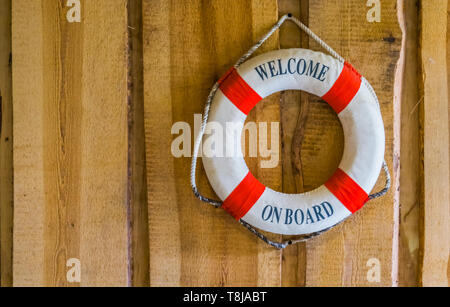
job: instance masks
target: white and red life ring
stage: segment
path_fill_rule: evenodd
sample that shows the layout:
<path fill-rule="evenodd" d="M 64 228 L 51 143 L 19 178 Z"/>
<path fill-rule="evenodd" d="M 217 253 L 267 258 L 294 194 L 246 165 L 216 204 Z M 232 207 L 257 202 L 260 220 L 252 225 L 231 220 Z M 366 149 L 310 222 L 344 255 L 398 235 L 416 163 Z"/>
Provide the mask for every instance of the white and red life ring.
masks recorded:
<path fill-rule="evenodd" d="M 236 69 L 231 69 L 219 82 L 220 86 L 213 100 L 208 122 L 216 122 L 225 127 L 228 122 L 243 127 L 247 116 L 253 107 L 264 98 L 276 92 L 288 90 L 302 90 L 321 97 L 336 111 L 342 124 L 345 138 L 345 146 L 342 160 L 337 171 L 324 185 L 309 193 L 297 194 L 282 194 L 262 185 L 250 172 L 242 156 L 227 157 L 211 154 L 203 156 L 203 163 L 208 178 L 214 190 L 223 203 L 222 207 L 234 217 L 262 230 L 278 234 L 293 235 L 301 235 L 319 232 L 334 226 L 363 207 L 378 178 L 383 163 L 385 147 L 385 135 L 381 113 L 375 96 L 369 85 L 351 65 L 319 52 L 302 49 L 285 49 L 267 53 L 249 60 Z M 241 142 L 231 137 L 226 139 L 225 147 L 230 146 L 241 150 Z"/>

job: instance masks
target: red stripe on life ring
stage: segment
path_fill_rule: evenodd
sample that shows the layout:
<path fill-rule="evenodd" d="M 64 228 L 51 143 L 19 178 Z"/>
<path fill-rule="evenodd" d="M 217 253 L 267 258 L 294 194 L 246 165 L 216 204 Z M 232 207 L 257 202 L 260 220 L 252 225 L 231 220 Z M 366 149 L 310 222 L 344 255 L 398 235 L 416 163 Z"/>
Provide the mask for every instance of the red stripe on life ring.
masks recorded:
<path fill-rule="evenodd" d="M 321 98 L 324 100 L 334 109 L 337 114 L 343 111 L 352 100 L 355 96 L 359 90 L 361 86 L 361 76 L 349 63 L 345 62 L 343 70 L 337 80 L 329 91 Z"/>
<path fill-rule="evenodd" d="M 220 89 L 229 100 L 241 111 L 247 116 L 255 106 L 255 105 L 263 99 L 253 90 L 239 74 L 235 68 L 231 68 L 219 81 Z"/>
<path fill-rule="evenodd" d="M 241 182 L 227 198 L 223 203 L 222 208 L 232 215 L 236 220 L 239 220 L 247 214 L 247 213 L 259 199 L 265 191 L 265 186 L 262 184 L 249 172 L 245 178 Z"/>
<path fill-rule="evenodd" d="M 325 184 L 326 188 L 353 214 L 361 209 L 368 200 L 368 194 L 349 176 L 345 172 L 338 168 L 335 173 Z"/>

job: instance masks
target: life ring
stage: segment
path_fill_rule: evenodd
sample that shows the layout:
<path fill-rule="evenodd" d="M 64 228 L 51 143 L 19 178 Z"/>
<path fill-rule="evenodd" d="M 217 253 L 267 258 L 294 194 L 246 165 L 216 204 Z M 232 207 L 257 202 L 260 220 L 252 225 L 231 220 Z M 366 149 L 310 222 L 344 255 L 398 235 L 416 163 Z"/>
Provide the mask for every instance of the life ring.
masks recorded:
<path fill-rule="evenodd" d="M 322 53 L 304 49 L 284 49 L 267 53 L 253 58 L 226 73 L 219 82 L 219 87 L 212 102 L 208 122 L 215 122 L 226 128 L 227 122 L 238 126 L 242 132 L 246 118 L 253 107 L 264 98 L 276 92 L 288 90 L 301 90 L 323 98 L 336 112 L 342 124 L 345 138 L 345 146 L 342 160 L 336 172 L 325 184 L 311 192 L 299 194 L 286 194 L 277 192 L 261 184 L 250 172 L 242 156 L 226 157 L 212 149 L 211 153 L 202 157 L 204 168 L 210 183 L 216 194 L 223 202 L 222 208 L 229 212 L 236 220 L 241 220 L 261 230 L 284 235 L 302 235 L 320 232 L 339 223 L 362 208 L 369 198 L 369 194 L 376 184 L 384 160 L 385 142 L 384 125 L 376 96 L 369 83 L 349 64 Z M 224 147 L 236 148 L 241 151 L 240 138 L 226 137 Z"/>

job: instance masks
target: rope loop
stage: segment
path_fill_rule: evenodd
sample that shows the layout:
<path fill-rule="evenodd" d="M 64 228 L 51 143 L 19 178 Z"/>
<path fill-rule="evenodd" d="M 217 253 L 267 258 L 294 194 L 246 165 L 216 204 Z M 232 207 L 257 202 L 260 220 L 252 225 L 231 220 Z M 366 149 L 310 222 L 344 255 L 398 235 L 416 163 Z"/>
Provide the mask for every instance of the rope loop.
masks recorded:
<path fill-rule="evenodd" d="M 211 199 L 204 196 L 199 192 L 196 183 L 196 176 L 197 162 L 199 151 L 206 128 L 212 101 L 219 87 L 221 81 L 229 75 L 227 74 L 219 81 L 215 83 L 208 97 L 205 105 L 202 123 L 200 131 L 195 141 L 191 167 L 191 176 L 190 174 L 191 187 L 195 196 L 200 200 L 217 208 L 222 207 L 222 202 L 217 200 Z M 345 63 L 345 59 L 341 56 L 298 19 L 291 14 L 286 14 L 253 46 L 237 61 L 233 68 L 237 69 L 269 38 L 288 20 L 294 23 L 332 56 L 342 63 Z M 252 226 L 241 219 L 239 222 L 257 237 L 269 245 L 277 249 L 284 249 L 288 246 L 307 241 L 322 234 L 333 227 L 318 232 L 302 236 L 294 240 L 290 240 L 282 242 L 276 242 L 272 241 Z M 369 195 L 369 201 L 386 195 L 390 188 L 391 184 L 391 179 L 388 167 L 386 161 L 383 161 L 383 169 L 386 177 L 385 186 L 382 190 L 373 194 Z M 368 87 L 379 107 L 381 106 L 373 88 L 363 76 L 362 80 Z"/>

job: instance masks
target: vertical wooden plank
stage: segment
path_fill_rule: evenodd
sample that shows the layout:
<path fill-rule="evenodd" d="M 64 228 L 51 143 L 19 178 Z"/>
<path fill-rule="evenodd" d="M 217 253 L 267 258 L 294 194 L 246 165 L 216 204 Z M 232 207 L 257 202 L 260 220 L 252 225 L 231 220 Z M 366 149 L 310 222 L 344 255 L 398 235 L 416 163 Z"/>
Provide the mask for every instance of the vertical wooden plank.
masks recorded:
<path fill-rule="evenodd" d="M 422 213 L 423 222 L 422 245 L 421 282 L 422 286 L 448 286 L 448 279 L 447 274 L 449 255 L 449 239 L 442 234 L 448 234 L 450 229 L 449 205 L 450 199 L 448 186 L 449 180 L 449 124 L 448 113 L 449 103 L 446 66 L 447 48 L 447 18 L 448 0 L 437 0 L 435 1 L 421 1 L 421 15 L 420 56 L 422 68 L 423 96 L 423 175 L 423 197 L 424 201 Z"/>
<path fill-rule="evenodd" d="M 175 172 L 170 150 L 171 142 L 171 136 L 170 131 L 172 123 L 172 116 L 170 62 L 170 24 L 168 20 L 170 12 L 170 1 L 143 1 L 143 27 L 144 81 L 144 99 L 145 121 L 147 176 L 148 180 L 149 248 L 151 252 L 149 268 L 150 268 L 150 285 L 176 285 L 180 283 L 181 273 L 180 228 L 175 184 L 174 180 L 169 180 L 174 177 Z M 150 73 L 154 68 L 158 68 L 157 73 Z M 158 120 L 148 120 L 157 116 Z M 159 114 L 170 114 L 164 117 Z M 163 131 L 162 137 L 157 136 Z M 165 227 L 157 226 L 164 223 Z M 160 259 L 164 259 L 163 266 Z M 152 101 L 148 101 L 150 96 Z"/>
<path fill-rule="evenodd" d="M 13 46 L 14 148 L 15 204 L 14 227 L 14 284 L 18 286 L 33 285 L 68 285 L 66 277 L 66 261 L 72 257 L 81 260 L 81 286 L 105 285 L 128 285 L 129 279 L 127 212 L 129 205 L 127 191 L 128 173 L 127 72 L 127 21 L 126 0 L 81 1 L 82 11 L 82 23 L 68 23 L 66 17 L 67 9 L 64 1 L 51 0 L 31 1 L 18 0 L 13 2 Z"/>
<path fill-rule="evenodd" d="M 418 53 L 418 46 L 419 42 L 418 33 L 419 29 L 418 24 L 418 10 L 416 1 L 401 1 L 403 6 L 403 19 L 404 45 L 403 49 L 404 55 L 404 67 L 402 97 L 401 114 L 401 154 L 400 161 L 401 167 L 400 172 L 400 237 L 399 268 L 399 286 L 418 286 L 419 234 L 421 180 L 420 171 L 421 158 L 420 151 L 419 118 L 420 105 L 423 101 L 419 96 L 418 84 L 419 80 Z"/>
<path fill-rule="evenodd" d="M 0 117 L 0 208 L 0 286 L 4 287 L 12 285 L 12 231 L 13 209 L 13 192 L 12 159 L 12 99 L 11 76 L 11 0 L 0 0 L 0 106 L 1 110 Z"/>
<path fill-rule="evenodd" d="M 172 135 L 170 130 L 175 122 L 186 122 L 192 129 L 189 139 L 194 137 L 194 114 L 202 114 L 204 102 L 213 83 L 261 36 L 277 21 L 277 5 L 275 0 L 253 1 L 228 0 L 224 1 L 157 1 L 143 0 L 144 26 L 144 89 L 149 211 L 150 261 L 150 282 L 152 286 L 172 285 L 207 286 L 270 285 L 275 286 L 280 285 L 280 252 L 269 248 L 260 242 L 221 210 L 215 210 L 195 199 L 189 186 L 190 157 L 174 158 L 171 152 Z M 259 121 L 279 120 L 279 110 L 275 95 L 253 111 L 251 117 Z M 279 169 L 258 171 L 256 176 L 267 184 L 281 188 L 281 174 Z M 199 186 L 203 193 L 214 196 L 200 167 Z M 276 37 L 266 44 L 264 49 L 273 49 L 279 46 Z"/>
<path fill-rule="evenodd" d="M 447 79 L 448 85 L 447 90 L 448 88 L 448 93 L 450 96 L 450 0 L 448 1 L 447 10 L 447 59 L 446 57 L 447 63 Z M 449 284 L 450 286 L 450 250 L 449 252 L 449 256 L 447 268 L 447 275 Z M 448 107 L 449 109 L 449 119 L 450 121 L 450 103 Z M 450 126 L 450 122 L 449 121 L 449 126 Z M 450 149 L 449 147 L 449 151 L 450 153 Z M 449 183 L 450 185 L 450 180 Z"/>
<path fill-rule="evenodd" d="M 368 9 L 364 2 L 353 0 L 335 1 L 311 1 L 309 5 L 310 27 L 315 32 L 346 59 L 371 82 L 380 99 L 386 134 L 386 158 L 395 182 L 398 175 L 398 157 L 394 147 L 394 111 L 393 94 L 394 76 L 400 50 L 401 32 L 398 23 L 396 7 L 397 1 L 381 1 L 381 23 L 369 23 L 366 19 Z M 311 286 L 391 286 L 396 284 L 396 254 L 397 246 L 395 226 L 397 205 L 394 201 L 394 192 L 397 188 L 395 183 L 388 195 L 380 199 L 368 203 L 364 209 L 345 223 L 307 244 L 307 258 L 306 285 Z M 336 168 L 342 155 L 343 143 L 342 129 L 336 117 L 326 104 L 315 99 L 311 103 L 302 152 L 304 186 L 313 188 L 326 181 Z M 380 282 L 369 282 L 367 275 L 368 270 L 367 263 L 371 258 L 379 260 L 381 276 Z M 385 182 L 382 174 L 375 189 L 379 189 Z M 310 42 L 312 49 L 318 49 L 317 45 Z"/>
<path fill-rule="evenodd" d="M 246 122 L 252 121 L 258 124 L 258 141 L 260 148 L 256 160 L 246 156 L 246 161 L 252 174 L 263 184 L 277 191 L 281 191 L 283 186 L 282 177 L 282 166 L 280 152 L 281 145 L 280 134 L 273 134 L 271 130 L 271 123 L 280 123 L 281 119 L 280 104 L 280 93 L 276 93 L 261 101 L 250 113 Z M 278 20 L 278 10 L 277 1 L 268 0 L 264 1 L 256 1 L 252 0 L 250 3 L 251 14 L 252 18 L 251 27 L 252 34 L 248 39 L 244 33 L 240 34 L 240 39 L 242 39 L 242 44 L 238 50 L 241 52 L 237 57 L 238 59 L 245 51 L 240 48 L 249 48 L 245 43 L 250 43 L 250 47 L 257 42 Z M 253 244 L 257 246 L 257 261 L 258 265 L 257 269 L 256 282 L 256 286 L 281 286 L 281 264 L 282 256 L 281 251 L 276 250 L 254 237 L 252 237 Z M 277 149 L 270 148 L 271 154 L 278 153 L 276 163 L 273 167 L 267 168 L 262 168 L 262 161 L 269 159 L 261 157 L 261 143 L 266 141 L 268 146 L 272 146 L 272 137 L 276 137 Z M 229 35 L 227 29 L 229 22 L 227 14 L 217 14 L 217 18 L 216 29 L 221 29 L 217 34 L 216 40 L 226 42 L 221 39 Z M 256 55 L 280 48 L 279 37 L 279 33 L 275 33 L 255 54 Z M 230 48 L 236 48 L 232 40 L 223 45 L 222 52 L 217 53 L 217 57 L 223 57 Z M 258 123 L 266 123 L 267 127 L 267 141 L 261 133 L 262 131 Z M 267 236 L 273 240 L 280 241 L 283 237 L 279 235 L 266 233 Z M 229 67 L 237 60 L 229 58 L 230 62 L 225 64 Z M 247 15 L 249 11 L 243 10 L 241 14 Z M 249 147 L 249 142 L 246 143 L 247 147 Z"/>
<path fill-rule="evenodd" d="M 80 252 L 84 274 L 83 285 L 107 286 L 112 285 L 129 285 L 130 281 L 128 268 L 126 212 L 130 205 L 127 195 L 128 166 L 127 99 L 127 20 L 126 1 L 122 0 L 84 1 L 85 18 L 84 22 L 83 75 L 83 84 L 82 109 L 85 110 L 82 119 L 81 142 L 82 146 L 81 163 L 81 224 L 80 229 L 81 237 Z"/>
<path fill-rule="evenodd" d="M 14 148 L 14 201 L 15 205 L 14 212 L 14 241 L 20 240 L 20 244 L 15 244 L 13 255 L 13 272 L 16 285 L 44 285 L 44 235 L 45 201 L 43 181 L 43 142 L 42 138 L 43 128 L 43 63 L 42 12 L 40 0 L 30 3 L 26 1 L 13 1 L 12 47 L 14 54 L 13 63 L 14 71 L 13 80 L 14 114 L 13 118 Z M 18 113 L 19 108 L 25 110 L 28 114 Z M 23 119 L 18 118 L 21 114 L 23 115 Z M 23 74 L 20 78 L 16 76 Z"/>
<path fill-rule="evenodd" d="M 130 151 L 129 162 L 129 193 L 132 209 L 130 218 L 131 236 L 131 277 L 133 286 L 149 286 L 149 280 L 148 211 L 145 153 L 144 105 L 143 94 L 143 70 L 142 59 L 143 55 L 142 32 L 142 1 L 138 0 L 128 0 L 129 61 L 129 147 Z"/>
<path fill-rule="evenodd" d="M 447 63 L 447 75 L 448 81 L 447 79 L 448 85 L 448 90 L 450 94 L 450 0 L 448 1 L 447 14 Z M 449 258 L 448 263 L 447 274 L 449 282 L 450 282 L 450 251 L 449 254 Z M 449 105 L 449 113 L 450 111 L 450 103 Z M 449 121 L 450 119 L 450 113 L 449 115 Z M 449 181 L 449 185 L 450 187 L 450 183 Z M 450 122 L 449 125 L 450 127 Z M 450 147 L 449 150 L 450 152 Z"/>
<path fill-rule="evenodd" d="M 309 98 L 307 93 L 296 91 L 287 91 L 282 93 L 280 102 L 281 112 L 282 150 L 283 182 L 283 193 L 300 193 L 304 191 L 303 182 L 301 174 L 302 169 L 301 164 L 300 151 L 304 133 L 304 126 L 309 107 Z M 282 251 L 282 286 L 305 286 L 306 250 L 306 243 L 296 245 L 289 247 Z M 280 30 L 280 48 L 308 48 L 310 38 L 293 23 L 287 22 Z M 309 1 L 305 0 L 278 0 L 280 17 L 290 13 L 300 18 L 303 23 L 308 24 L 308 7 Z"/>

